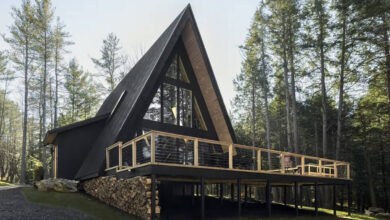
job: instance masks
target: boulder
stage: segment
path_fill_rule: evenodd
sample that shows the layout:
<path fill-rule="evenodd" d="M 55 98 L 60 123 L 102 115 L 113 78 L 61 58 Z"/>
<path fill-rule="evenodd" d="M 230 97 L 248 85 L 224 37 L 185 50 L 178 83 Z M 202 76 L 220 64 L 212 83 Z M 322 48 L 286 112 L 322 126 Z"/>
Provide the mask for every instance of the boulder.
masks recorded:
<path fill-rule="evenodd" d="M 383 219 L 390 219 L 390 213 L 377 213 L 375 216 L 375 217 Z"/>
<path fill-rule="evenodd" d="M 369 209 L 367 209 L 371 212 L 376 213 L 384 213 L 385 212 L 383 208 L 375 207 L 369 207 Z"/>
<path fill-rule="evenodd" d="M 60 179 L 56 179 L 51 178 L 47 179 L 39 181 L 36 182 L 35 185 L 39 191 L 50 191 L 52 190 L 60 192 L 76 192 L 77 190 L 77 186 L 79 182 L 74 180 Z"/>

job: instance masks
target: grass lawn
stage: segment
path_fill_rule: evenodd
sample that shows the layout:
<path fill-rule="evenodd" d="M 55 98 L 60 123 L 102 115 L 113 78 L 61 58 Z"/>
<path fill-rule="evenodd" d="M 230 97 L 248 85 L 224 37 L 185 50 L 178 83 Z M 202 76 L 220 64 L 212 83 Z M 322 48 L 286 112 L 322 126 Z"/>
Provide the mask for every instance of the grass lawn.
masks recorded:
<path fill-rule="evenodd" d="M 337 213 L 337 217 L 343 219 L 362 220 L 379 220 L 379 219 L 375 217 L 371 217 L 363 214 L 357 213 L 351 213 L 351 216 L 348 216 L 348 212 L 344 211 L 339 211 L 338 209 Z M 318 208 L 319 213 L 320 212 L 323 212 L 328 214 L 333 215 L 333 211 L 332 209 Z M 308 210 L 313 210 L 314 212 L 314 207 L 311 207 L 303 206 L 303 209 Z M 325 217 L 323 218 L 317 218 L 320 219 L 334 219 L 334 217 Z M 295 206 L 291 205 L 289 206 L 293 207 Z M 298 218 L 293 218 L 296 219 L 300 219 Z M 304 219 L 306 218 L 301 218 Z"/>
<path fill-rule="evenodd" d="M 72 193 L 50 192 L 41 192 L 31 186 L 30 188 L 24 188 L 22 191 L 26 199 L 30 201 L 30 202 L 43 204 L 62 207 L 78 210 L 83 212 L 91 216 L 104 220 L 113 220 L 111 219 L 120 220 L 138 220 L 138 218 L 125 213 L 117 209 L 111 207 L 86 195 L 79 193 Z"/>
<path fill-rule="evenodd" d="M 3 186 L 12 186 L 15 185 L 7 182 L 6 182 L 0 181 L 0 187 Z"/>

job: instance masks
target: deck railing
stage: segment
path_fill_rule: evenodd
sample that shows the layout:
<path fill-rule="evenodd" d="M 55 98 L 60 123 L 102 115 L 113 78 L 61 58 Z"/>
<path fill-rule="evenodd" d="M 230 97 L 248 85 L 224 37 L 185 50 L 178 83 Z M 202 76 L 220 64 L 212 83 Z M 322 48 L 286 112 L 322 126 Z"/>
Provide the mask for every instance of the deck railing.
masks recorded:
<path fill-rule="evenodd" d="M 157 131 L 151 131 L 126 143 L 118 142 L 106 148 L 106 170 L 116 169 L 118 171 L 129 170 L 134 168 L 151 164 L 160 165 L 179 166 L 242 171 L 252 172 L 275 173 L 293 175 L 319 176 L 333 178 L 350 179 L 350 163 L 322 158 L 255 147 L 235 144 L 169 133 Z"/>

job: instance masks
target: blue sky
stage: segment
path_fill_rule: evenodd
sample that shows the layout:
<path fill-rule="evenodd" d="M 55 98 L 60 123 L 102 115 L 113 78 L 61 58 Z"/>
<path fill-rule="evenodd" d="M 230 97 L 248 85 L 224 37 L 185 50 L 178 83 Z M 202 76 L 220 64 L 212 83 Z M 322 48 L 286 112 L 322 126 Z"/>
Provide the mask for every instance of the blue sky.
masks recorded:
<path fill-rule="evenodd" d="M 140 51 L 146 51 L 189 2 L 191 5 L 213 69 L 224 100 L 230 110 L 230 101 L 234 96 L 232 80 L 236 74 L 240 72 L 242 57 L 238 46 L 244 43 L 251 21 L 258 4 L 257 0 L 196 0 L 190 1 L 174 0 L 63 0 L 53 0 L 56 14 L 66 26 L 66 30 L 71 34 L 71 40 L 75 43 L 67 49 L 72 52 L 67 55 L 67 60 L 74 56 L 86 71 L 97 72 L 90 58 L 99 56 L 102 41 L 111 31 L 119 37 L 123 51 L 133 57 L 139 57 Z M 15 0 L 0 0 L 0 33 L 8 34 L 8 26 L 12 23 L 11 6 L 19 6 L 21 1 Z M 0 50 L 8 49 L 7 45 L 0 38 Z M 21 90 L 16 83 L 14 91 L 17 95 Z M 16 101 L 20 101 L 22 96 L 16 95 Z"/>

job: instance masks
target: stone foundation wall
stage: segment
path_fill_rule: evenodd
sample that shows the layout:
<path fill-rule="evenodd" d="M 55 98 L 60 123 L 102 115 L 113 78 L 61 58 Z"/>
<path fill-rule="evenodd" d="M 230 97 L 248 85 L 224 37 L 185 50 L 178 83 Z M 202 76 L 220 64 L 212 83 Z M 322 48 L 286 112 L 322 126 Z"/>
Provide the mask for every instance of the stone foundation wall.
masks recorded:
<path fill-rule="evenodd" d="M 118 179 L 115 177 L 108 177 L 101 177 L 84 182 L 83 185 L 85 192 L 95 197 L 109 205 L 113 206 L 131 214 L 139 217 L 143 219 L 151 219 L 151 179 L 146 177 L 136 177 L 128 179 Z M 158 218 L 160 212 L 160 208 L 158 205 L 158 191 L 156 191 L 156 214 Z"/>

